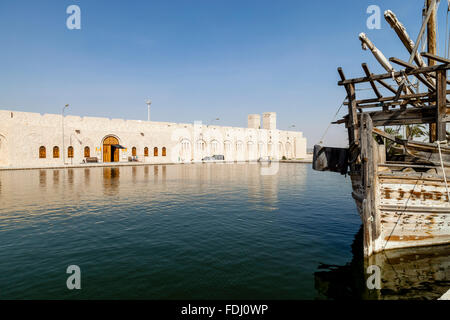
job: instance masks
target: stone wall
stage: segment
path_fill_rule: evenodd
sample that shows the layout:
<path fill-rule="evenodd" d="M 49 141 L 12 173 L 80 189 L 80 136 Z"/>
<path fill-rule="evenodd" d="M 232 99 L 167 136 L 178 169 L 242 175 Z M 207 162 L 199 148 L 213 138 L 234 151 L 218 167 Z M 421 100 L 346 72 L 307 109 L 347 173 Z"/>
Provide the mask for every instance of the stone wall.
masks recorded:
<path fill-rule="evenodd" d="M 84 147 L 90 147 L 90 157 L 97 157 L 102 163 L 103 153 L 103 140 L 109 136 L 115 136 L 126 149 L 120 151 L 120 161 L 127 161 L 132 154 L 132 147 L 136 147 L 138 161 L 150 163 L 173 163 L 199 161 L 206 156 L 223 154 L 226 161 L 250 161 L 269 156 L 273 159 L 281 159 L 284 155 L 288 158 L 304 158 L 306 154 L 306 141 L 301 132 L 203 125 L 199 123 L 189 124 L 89 117 L 64 116 L 64 151 L 63 148 L 63 120 L 61 115 L 0 110 L 0 166 L 21 167 L 63 165 L 63 152 L 65 152 L 65 164 L 78 164 L 84 161 Z M 46 158 L 39 158 L 39 149 L 42 145 L 46 150 Z M 59 158 L 53 158 L 53 149 L 56 145 L 59 149 Z M 68 157 L 68 146 L 73 146 L 74 154 L 73 158 Z M 149 148 L 149 156 L 144 156 L 144 147 Z M 162 156 L 162 147 L 167 149 L 166 156 Z M 158 156 L 154 156 L 154 147 L 158 148 Z"/>

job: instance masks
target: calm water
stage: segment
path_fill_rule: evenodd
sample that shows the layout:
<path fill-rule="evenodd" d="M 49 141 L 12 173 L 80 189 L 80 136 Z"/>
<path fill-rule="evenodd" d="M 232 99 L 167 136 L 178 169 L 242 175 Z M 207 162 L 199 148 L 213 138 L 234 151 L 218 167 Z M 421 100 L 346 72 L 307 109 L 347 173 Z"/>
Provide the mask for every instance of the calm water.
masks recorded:
<path fill-rule="evenodd" d="M 0 299 L 33 298 L 93 298 L 196 299 L 247 298 L 298 299 L 337 298 L 322 288 L 332 288 L 334 267 L 319 273 L 323 265 L 345 265 L 354 259 L 350 248 L 361 224 L 352 199 L 349 179 L 337 174 L 314 172 L 307 164 L 280 164 L 278 174 L 269 176 L 260 175 L 260 164 L 196 164 L 192 165 L 169 165 L 110 168 L 83 168 L 79 169 L 0 171 Z M 73 264 L 80 266 L 82 275 L 82 289 L 70 291 L 66 288 L 66 267 Z M 449 251 L 444 251 L 444 264 L 449 262 Z"/>

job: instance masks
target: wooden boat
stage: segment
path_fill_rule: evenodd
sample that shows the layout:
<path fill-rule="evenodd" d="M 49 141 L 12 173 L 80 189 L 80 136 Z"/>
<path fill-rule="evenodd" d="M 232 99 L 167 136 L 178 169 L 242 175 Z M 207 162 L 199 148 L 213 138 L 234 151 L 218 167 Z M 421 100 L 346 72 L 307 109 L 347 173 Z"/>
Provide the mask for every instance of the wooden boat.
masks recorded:
<path fill-rule="evenodd" d="M 350 175 L 353 189 L 352 195 L 363 223 L 364 231 L 364 255 L 369 256 L 374 253 L 389 249 L 436 245 L 450 243 L 450 148 L 447 144 L 446 122 L 450 120 L 450 112 L 447 85 L 447 71 L 450 67 L 450 60 L 443 57 L 436 56 L 431 48 L 433 44 L 433 33 L 431 29 L 436 9 L 436 1 L 430 1 L 416 44 L 409 39 L 406 30 L 390 10 L 385 13 L 386 18 L 411 54 L 409 62 L 394 58 L 386 59 L 382 52 L 362 33 L 360 37 L 364 47 L 371 50 L 378 62 L 386 69 L 387 73 L 381 74 L 372 74 L 366 64 L 361 64 L 365 75 L 359 78 L 347 79 L 341 67 L 337 69 L 341 79 L 338 84 L 346 89 L 348 113 L 345 117 L 334 123 L 345 123 L 348 130 L 349 148 L 340 149 L 315 146 L 313 166 L 314 170 L 339 172 Z M 399 139 L 388 134 L 380 129 L 387 126 L 401 126 L 428 123 L 430 130 L 430 143 Z M 356 96 L 358 84 L 369 84 L 376 98 L 358 100 Z M 428 26 L 429 52 L 416 53 L 425 26 Z M 386 153 L 386 146 L 389 142 L 404 151 L 396 154 Z M 422 92 L 410 84 L 414 77 L 426 89 Z M 389 62 L 399 65 L 404 68 L 397 72 Z M 424 62 L 423 58 L 428 58 L 428 65 Z M 384 93 L 379 89 L 385 89 L 389 94 Z"/>

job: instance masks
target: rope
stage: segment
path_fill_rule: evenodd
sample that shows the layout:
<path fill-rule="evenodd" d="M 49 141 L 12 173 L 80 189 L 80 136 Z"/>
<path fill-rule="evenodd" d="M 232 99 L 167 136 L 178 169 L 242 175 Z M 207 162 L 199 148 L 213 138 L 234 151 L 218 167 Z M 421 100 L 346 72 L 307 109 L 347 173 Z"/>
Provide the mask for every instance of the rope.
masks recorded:
<path fill-rule="evenodd" d="M 416 181 L 414 185 L 408 198 L 405 203 L 404 208 L 399 214 L 399 215 L 392 230 L 391 231 L 383 247 L 383 251 L 385 249 L 399 222 L 401 217 L 402 217 L 406 210 L 409 202 L 417 185 L 422 178 L 424 174 L 422 173 L 421 173 L 419 178 Z M 426 160 L 430 160 L 432 153 L 430 153 L 430 155 L 428 159 Z"/>
<path fill-rule="evenodd" d="M 333 123 L 340 110 L 344 104 L 344 103 L 347 98 L 348 97 L 345 97 L 338 109 L 334 116 L 332 120 L 329 124 L 321 138 L 318 144 L 323 144 L 323 140 L 332 124 L 332 121 Z"/>
<path fill-rule="evenodd" d="M 445 168 L 444 168 L 442 156 L 441 151 L 440 145 L 441 141 L 437 141 L 438 148 L 439 152 L 441 167 L 443 171 L 444 180 L 446 188 L 448 198 L 448 202 L 450 202 L 450 194 L 447 182 Z"/>

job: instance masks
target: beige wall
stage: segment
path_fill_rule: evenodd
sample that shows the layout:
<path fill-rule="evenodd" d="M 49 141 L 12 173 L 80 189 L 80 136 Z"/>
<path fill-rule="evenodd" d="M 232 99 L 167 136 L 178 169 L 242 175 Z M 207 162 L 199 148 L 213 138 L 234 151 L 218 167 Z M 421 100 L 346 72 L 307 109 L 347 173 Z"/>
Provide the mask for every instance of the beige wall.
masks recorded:
<path fill-rule="evenodd" d="M 103 159 L 102 142 L 105 137 L 112 135 L 118 138 L 121 145 L 128 149 L 120 151 L 120 161 L 126 161 L 131 152 L 133 146 L 137 148 L 137 154 L 139 161 L 151 163 L 170 163 L 200 161 L 203 157 L 218 154 L 224 154 L 226 161 L 239 161 L 256 160 L 261 156 L 265 157 L 270 156 L 274 159 L 281 159 L 284 155 L 288 158 L 304 158 L 306 154 L 306 141 L 301 132 L 215 126 L 209 126 L 198 124 L 179 124 L 175 123 L 71 116 L 65 116 L 64 121 L 64 139 L 66 164 L 80 164 L 84 158 L 84 147 L 89 145 L 91 152 L 91 157 L 98 157 L 101 162 Z M 62 151 L 62 115 L 46 114 L 0 110 L 0 166 L 10 166 L 14 167 L 29 166 L 63 165 Z M 39 159 L 39 146 L 46 146 L 46 159 Z M 54 146 L 58 146 L 60 150 L 60 157 L 55 159 L 52 150 Z M 67 158 L 67 149 L 71 145 L 74 149 L 74 158 Z M 159 151 L 157 158 L 153 156 L 153 147 L 158 147 Z M 149 156 L 144 158 L 144 147 L 149 147 Z M 162 157 L 162 147 L 167 148 L 167 156 Z"/>

